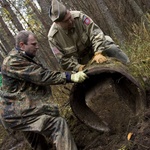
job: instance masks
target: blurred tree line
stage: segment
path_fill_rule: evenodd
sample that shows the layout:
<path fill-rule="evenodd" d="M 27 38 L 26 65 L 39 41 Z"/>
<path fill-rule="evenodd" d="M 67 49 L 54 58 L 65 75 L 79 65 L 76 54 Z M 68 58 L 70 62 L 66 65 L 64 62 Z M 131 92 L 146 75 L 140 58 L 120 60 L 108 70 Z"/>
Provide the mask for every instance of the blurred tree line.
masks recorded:
<path fill-rule="evenodd" d="M 51 0 L 21 0 L 23 1 L 17 0 L 0 0 L 0 64 L 2 63 L 3 59 L 10 50 L 15 46 L 14 43 L 15 43 L 14 36 L 21 30 L 30 30 L 36 34 L 38 38 L 40 48 L 37 59 L 43 62 L 46 67 L 51 67 L 51 69 L 60 69 L 60 68 L 55 58 L 50 49 L 48 42 L 47 35 L 52 22 L 49 17 L 49 9 Z M 66 5 L 69 10 L 78 10 L 82 11 L 91 17 L 100 27 L 104 32 L 104 33 L 109 35 L 113 37 L 116 42 L 121 45 L 129 39 L 129 33 L 134 32 L 133 28 L 132 28 L 134 24 L 139 24 L 143 23 L 144 27 L 149 29 L 149 21 L 147 15 L 150 15 L 150 0 L 113 0 L 115 1 L 109 0 L 59 0 Z"/>

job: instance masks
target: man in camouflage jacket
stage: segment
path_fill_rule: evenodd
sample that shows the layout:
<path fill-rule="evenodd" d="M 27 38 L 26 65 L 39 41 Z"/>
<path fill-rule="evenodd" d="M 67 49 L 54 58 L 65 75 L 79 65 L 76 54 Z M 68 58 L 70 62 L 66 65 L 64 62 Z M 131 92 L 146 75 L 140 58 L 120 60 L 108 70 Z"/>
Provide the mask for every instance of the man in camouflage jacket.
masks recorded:
<path fill-rule="evenodd" d="M 65 6 L 61 3 L 56 0 L 52 0 L 50 11 L 50 17 L 53 22 L 48 34 L 48 38 L 50 46 L 54 54 L 58 60 L 64 70 L 71 70 L 76 71 L 83 70 L 84 66 L 85 65 L 91 60 L 100 63 L 104 62 L 108 59 L 104 56 L 113 57 L 114 57 L 118 59 L 122 62 L 128 64 L 129 60 L 126 54 L 121 50 L 119 48 L 109 36 L 104 35 L 103 31 L 96 25 L 90 17 L 83 13 L 79 11 L 71 11 L 67 10 Z"/>
<path fill-rule="evenodd" d="M 3 78 L 2 83 L 2 88 L 1 97 L 2 97 L 0 110 L 1 114 L 1 118 L 6 128 L 16 131 L 22 131 L 30 143 L 33 149 L 37 149 L 46 150 L 50 148 L 46 143 L 46 139 L 53 142 L 57 150 L 75 150 L 77 149 L 73 139 L 70 134 L 66 121 L 61 117 L 59 115 L 59 111 L 57 107 L 53 102 L 52 94 L 50 85 L 63 84 L 70 82 L 82 82 L 88 77 L 83 71 L 73 74 L 68 73 L 70 72 L 62 72 L 52 71 L 45 68 L 40 64 L 35 61 L 34 58 L 39 47 L 35 36 L 32 32 L 28 31 L 20 31 L 16 37 L 16 48 L 12 50 L 4 60 L 1 69 Z"/>

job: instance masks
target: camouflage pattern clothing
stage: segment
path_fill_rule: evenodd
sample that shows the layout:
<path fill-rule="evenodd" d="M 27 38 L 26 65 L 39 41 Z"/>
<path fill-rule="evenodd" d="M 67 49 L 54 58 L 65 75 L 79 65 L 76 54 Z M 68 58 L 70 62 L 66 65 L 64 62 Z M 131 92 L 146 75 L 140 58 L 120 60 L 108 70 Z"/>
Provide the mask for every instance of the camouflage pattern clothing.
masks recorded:
<path fill-rule="evenodd" d="M 54 54 L 58 60 L 64 70 L 68 70 L 73 71 L 71 70 L 77 71 L 81 64 L 84 65 L 93 57 L 95 52 L 103 52 L 102 54 L 106 55 L 110 57 L 115 57 L 119 59 L 123 62 L 128 62 L 129 60 L 125 53 L 119 49 L 117 45 L 115 45 L 113 40 L 108 36 L 105 36 L 101 29 L 96 25 L 90 17 L 79 11 L 70 11 L 71 14 L 74 19 L 74 27 L 70 30 L 65 30 L 60 27 L 57 23 L 53 23 L 48 34 L 48 38 L 50 46 Z"/>
<path fill-rule="evenodd" d="M 66 77 L 65 73 L 51 71 L 45 68 L 29 57 L 22 51 L 12 50 L 9 54 L 4 60 L 2 66 L 2 70 L 3 82 L 2 89 L 5 93 L 1 101 L 0 108 L 1 106 L 1 115 L 6 128 L 16 130 L 23 131 L 27 138 L 30 142 L 33 134 L 38 134 L 39 136 L 46 137 L 50 140 L 55 144 L 57 150 L 77 150 L 76 146 L 71 136 L 66 122 L 63 118 L 59 116 L 59 111 L 57 107 L 53 102 L 52 94 L 50 85 L 61 84 L 66 84 Z M 34 149 L 39 149 L 43 150 L 42 146 L 43 147 L 41 142 L 36 143 L 32 141 L 31 144 Z M 48 147 L 43 149 L 50 149 Z"/>

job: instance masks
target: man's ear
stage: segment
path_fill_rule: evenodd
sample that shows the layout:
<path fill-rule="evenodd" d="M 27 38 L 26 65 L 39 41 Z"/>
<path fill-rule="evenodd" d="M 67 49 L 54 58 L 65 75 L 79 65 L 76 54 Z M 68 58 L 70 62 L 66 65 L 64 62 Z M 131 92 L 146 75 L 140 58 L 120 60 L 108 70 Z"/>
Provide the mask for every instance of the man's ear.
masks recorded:
<path fill-rule="evenodd" d="M 24 43 L 22 42 L 19 43 L 20 49 L 22 49 L 23 51 L 24 47 Z"/>

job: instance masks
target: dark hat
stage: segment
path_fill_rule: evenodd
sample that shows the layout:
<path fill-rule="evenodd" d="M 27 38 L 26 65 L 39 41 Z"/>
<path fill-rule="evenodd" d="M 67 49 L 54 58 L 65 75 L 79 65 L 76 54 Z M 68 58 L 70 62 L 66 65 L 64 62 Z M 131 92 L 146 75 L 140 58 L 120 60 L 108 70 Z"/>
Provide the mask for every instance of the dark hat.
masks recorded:
<path fill-rule="evenodd" d="M 58 22 L 63 20 L 67 12 L 67 10 L 65 6 L 63 4 L 56 0 L 52 0 L 49 14 L 50 17 L 53 22 L 58 21 Z"/>

